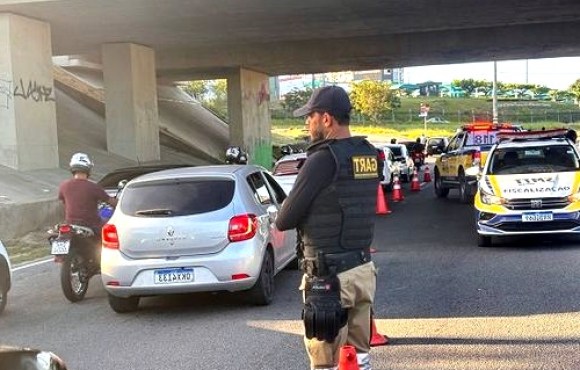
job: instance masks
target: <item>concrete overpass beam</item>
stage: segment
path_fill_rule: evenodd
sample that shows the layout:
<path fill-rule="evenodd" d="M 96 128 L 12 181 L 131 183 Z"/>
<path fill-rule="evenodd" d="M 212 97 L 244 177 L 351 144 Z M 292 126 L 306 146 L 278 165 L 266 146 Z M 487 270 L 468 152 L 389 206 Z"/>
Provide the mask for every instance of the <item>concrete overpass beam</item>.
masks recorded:
<path fill-rule="evenodd" d="M 160 160 L 159 123 L 155 66 L 155 52 L 150 48 L 132 43 L 114 43 L 102 45 L 102 53 L 104 77 L 106 122 L 107 132 L 107 147 L 110 152 L 140 162 Z"/>
<path fill-rule="evenodd" d="M 12 14 L 0 14 L 0 165 L 23 171 L 46 168 L 57 168 L 59 164 L 55 97 L 52 70 L 51 26 L 47 23 Z"/>
<path fill-rule="evenodd" d="M 250 162 L 270 169 L 272 162 L 271 127 L 269 107 L 269 82 L 268 75 L 242 68 L 228 77 L 228 107 L 231 145 L 238 145 L 248 152 Z"/>

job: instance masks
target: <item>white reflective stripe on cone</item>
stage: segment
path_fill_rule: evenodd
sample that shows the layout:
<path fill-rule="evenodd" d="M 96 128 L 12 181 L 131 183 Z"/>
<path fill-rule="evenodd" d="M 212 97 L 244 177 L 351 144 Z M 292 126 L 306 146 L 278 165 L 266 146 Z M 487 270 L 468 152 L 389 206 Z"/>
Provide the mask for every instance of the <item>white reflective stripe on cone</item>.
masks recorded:
<path fill-rule="evenodd" d="M 370 354 L 368 353 L 357 353 L 357 362 L 360 370 L 372 370 L 370 360 Z"/>

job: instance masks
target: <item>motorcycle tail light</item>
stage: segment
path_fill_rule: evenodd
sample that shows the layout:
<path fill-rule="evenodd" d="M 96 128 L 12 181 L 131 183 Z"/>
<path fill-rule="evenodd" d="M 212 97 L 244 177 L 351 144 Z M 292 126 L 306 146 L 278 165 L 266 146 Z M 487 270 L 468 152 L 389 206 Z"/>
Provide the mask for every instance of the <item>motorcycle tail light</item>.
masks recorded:
<path fill-rule="evenodd" d="M 59 230 L 58 228 L 59 233 L 64 234 L 70 233 L 72 230 L 71 226 L 67 224 L 61 224 L 63 225 L 59 225 Z"/>
<path fill-rule="evenodd" d="M 104 248 L 115 249 L 119 249 L 119 240 L 117 230 L 115 225 L 111 224 L 106 224 L 102 229 L 102 244 Z"/>

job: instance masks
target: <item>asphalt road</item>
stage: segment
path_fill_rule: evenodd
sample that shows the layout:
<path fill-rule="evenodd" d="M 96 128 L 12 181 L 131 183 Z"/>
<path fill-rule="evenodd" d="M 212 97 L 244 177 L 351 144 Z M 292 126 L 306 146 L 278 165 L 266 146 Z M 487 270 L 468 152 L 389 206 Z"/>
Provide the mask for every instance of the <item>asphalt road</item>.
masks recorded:
<path fill-rule="evenodd" d="M 378 250 L 374 257 L 379 270 L 375 309 L 378 329 L 390 337 L 391 345 L 372 349 L 374 369 L 404 370 L 491 369 L 580 369 L 580 239 L 571 237 L 531 238 L 510 239 L 493 248 L 481 249 L 476 246 L 471 206 L 460 204 L 453 190 L 447 200 L 434 199 L 432 184 L 427 184 L 420 193 L 410 193 L 405 185 L 405 202 L 388 204 L 393 213 L 378 220 L 374 247 Z M 276 301 L 268 307 L 253 307 L 236 294 L 199 294 L 143 299 L 138 313 L 119 315 L 110 310 L 99 278 L 93 279 L 86 300 L 78 304 L 67 303 L 60 289 L 57 265 L 49 263 L 15 272 L 15 281 L 7 311 L 0 318 L 0 343 L 43 348 L 61 355 L 72 369 L 94 370 L 113 369 L 218 369 L 222 370 L 257 369 L 271 370 L 309 369 L 301 338 L 299 273 L 295 271 L 285 271 L 278 275 Z"/>

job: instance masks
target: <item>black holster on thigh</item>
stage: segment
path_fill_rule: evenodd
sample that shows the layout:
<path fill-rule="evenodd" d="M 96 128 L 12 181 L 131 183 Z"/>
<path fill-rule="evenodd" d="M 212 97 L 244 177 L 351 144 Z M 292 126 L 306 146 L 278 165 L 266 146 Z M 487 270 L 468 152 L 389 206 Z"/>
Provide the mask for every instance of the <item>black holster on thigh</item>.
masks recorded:
<path fill-rule="evenodd" d="M 335 340 L 341 328 L 346 325 L 348 318 L 348 311 L 342 307 L 340 297 L 340 282 L 335 273 L 331 275 L 323 277 L 307 276 L 305 290 L 305 301 L 302 316 L 305 328 L 305 334 L 308 339 L 314 338 L 331 343 Z"/>

